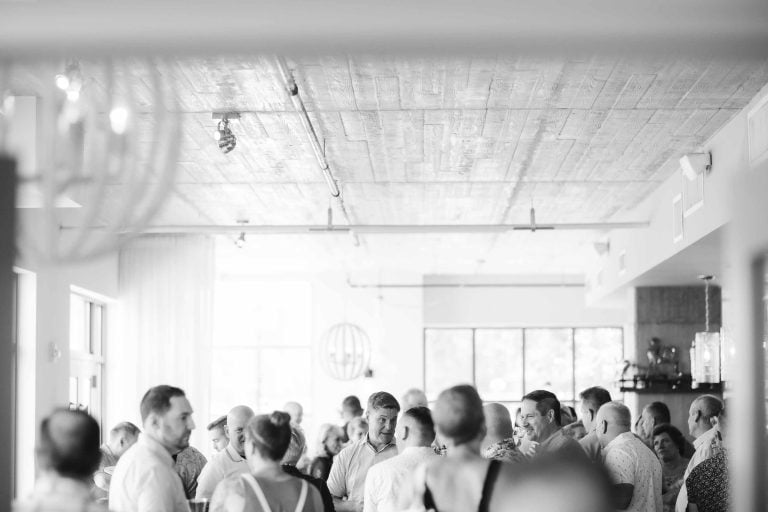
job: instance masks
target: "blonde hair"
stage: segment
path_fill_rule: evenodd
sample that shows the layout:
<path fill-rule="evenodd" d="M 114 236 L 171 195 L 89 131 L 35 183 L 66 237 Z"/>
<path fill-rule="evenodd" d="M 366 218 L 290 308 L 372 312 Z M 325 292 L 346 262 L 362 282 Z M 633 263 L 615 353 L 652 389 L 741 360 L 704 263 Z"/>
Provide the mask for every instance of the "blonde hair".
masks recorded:
<path fill-rule="evenodd" d="M 327 423 L 320 426 L 317 441 L 315 448 L 315 456 L 326 456 L 326 451 L 325 444 L 332 433 L 336 433 L 339 437 L 344 438 L 344 432 L 342 427 L 329 423 Z"/>

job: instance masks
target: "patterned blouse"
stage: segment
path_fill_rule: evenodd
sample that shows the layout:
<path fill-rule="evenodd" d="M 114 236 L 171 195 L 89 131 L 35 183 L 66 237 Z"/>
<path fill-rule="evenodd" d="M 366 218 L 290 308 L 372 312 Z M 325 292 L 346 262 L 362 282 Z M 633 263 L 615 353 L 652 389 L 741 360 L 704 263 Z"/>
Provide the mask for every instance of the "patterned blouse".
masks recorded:
<path fill-rule="evenodd" d="M 516 448 L 515 438 L 508 438 L 491 445 L 484 449 L 481 454 L 484 458 L 489 459 L 498 460 L 504 462 L 522 462 L 526 461 L 526 457 Z"/>
<path fill-rule="evenodd" d="M 187 499 L 191 499 L 195 497 L 197 486 L 197 481 L 203 468 L 206 464 L 207 460 L 203 454 L 193 447 L 189 446 L 177 454 L 174 458 L 175 464 L 174 468 L 181 478 Z"/>
<path fill-rule="evenodd" d="M 729 508 L 729 485 L 727 455 L 726 450 L 722 449 L 719 452 L 696 466 L 685 481 L 687 489 L 689 504 L 696 504 L 699 512 L 726 512 Z"/>

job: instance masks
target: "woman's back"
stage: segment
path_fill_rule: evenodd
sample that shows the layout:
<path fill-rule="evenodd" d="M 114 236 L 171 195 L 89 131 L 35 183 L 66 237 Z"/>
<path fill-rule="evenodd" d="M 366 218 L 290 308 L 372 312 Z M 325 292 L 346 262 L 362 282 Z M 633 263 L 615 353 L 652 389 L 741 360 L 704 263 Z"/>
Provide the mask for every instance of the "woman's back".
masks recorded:
<path fill-rule="evenodd" d="M 502 463 L 488 460 L 478 457 L 453 459 L 449 457 L 434 462 L 426 469 L 426 489 L 427 499 L 425 504 L 428 508 L 432 507 L 439 512 L 488 512 L 480 508 L 482 503 L 485 490 L 485 506 L 489 504 L 491 499 L 496 477 L 502 468 Z M 432 503 L 428 502 L 431 494 Z"/>
<path fill-rule="evenodd" d="M 218 486 L 211 500 L 210 512 L 324 512 L 322 501 L 319 493 L 313 486 L 302 480 L 286 474 L 273 477 L 253 476 L 249 474 L 231 476 Z M 303 505 L 299 507 L 303 495 Z"/>

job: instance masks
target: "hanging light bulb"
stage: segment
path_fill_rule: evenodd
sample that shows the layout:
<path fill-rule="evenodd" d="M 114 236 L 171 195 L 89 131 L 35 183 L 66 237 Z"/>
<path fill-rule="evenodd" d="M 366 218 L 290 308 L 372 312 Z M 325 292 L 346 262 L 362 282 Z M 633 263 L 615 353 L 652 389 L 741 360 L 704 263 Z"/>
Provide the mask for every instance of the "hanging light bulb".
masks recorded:
<path fill-rule="evenodd" d="M 241 249 L 245 247 L 246 241 L 246 237 L 245 232 L 241 232 L 238 238 L 234 242 L 236 246 L 237 247 Z"/>
<path fill-rule="evenodd" d="M 129 117 L 129 113 L 126 108 L 121 106 L 117 106 L 112 109 L 109 114 L 110 124 L 112 131 L 117 134 L 121 135 L 125 133 L 127 126 Z"/>
<path fill-rule="evenodd" d="M 70 84 L 69 78 L 64 74 L 57 74 L 55 78 L 55 84 L 60 90 L 65 91 L 69 88 Z"/>

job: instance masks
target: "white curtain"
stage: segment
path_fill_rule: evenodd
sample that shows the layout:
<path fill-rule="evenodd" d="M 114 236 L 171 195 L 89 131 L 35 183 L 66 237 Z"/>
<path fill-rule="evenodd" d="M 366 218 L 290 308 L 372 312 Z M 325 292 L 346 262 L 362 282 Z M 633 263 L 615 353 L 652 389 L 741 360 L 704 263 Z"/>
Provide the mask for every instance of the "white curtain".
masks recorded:
<path fill-rule="evenodd" d="M 210 237 L 185 235 L 181 236 L 148 236 L 139 238 L 121 250 L 119 260 L 119 296 L 115 323 L 110 332 L 106 356 L 106 429 L 121 421 L 133 421 L 140 426 L 139 406 L 141 398 L 149 387 L 160 384 L 174 385 L 184 389 L 195 411 L 197 427 L 192 436 L 192 444 L 207 453 L 205 425 L 208 421 L 210 370 L 215 270 L 214 240 Z"/>

